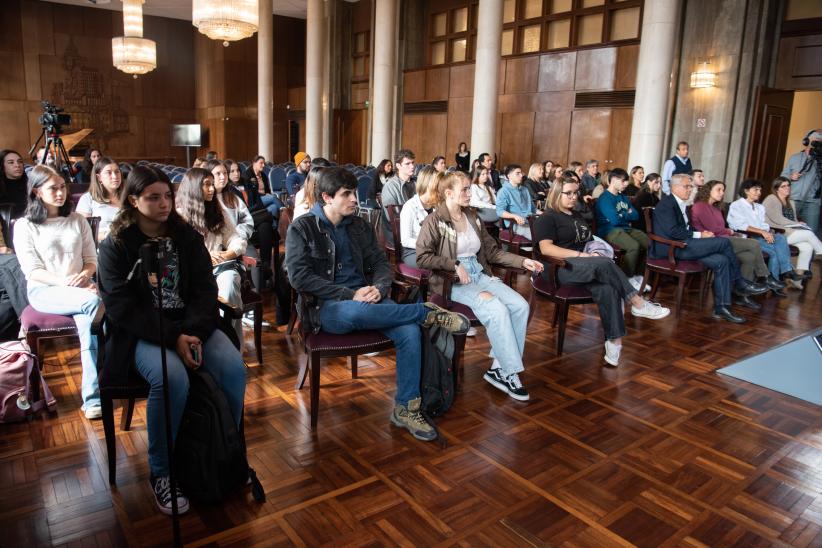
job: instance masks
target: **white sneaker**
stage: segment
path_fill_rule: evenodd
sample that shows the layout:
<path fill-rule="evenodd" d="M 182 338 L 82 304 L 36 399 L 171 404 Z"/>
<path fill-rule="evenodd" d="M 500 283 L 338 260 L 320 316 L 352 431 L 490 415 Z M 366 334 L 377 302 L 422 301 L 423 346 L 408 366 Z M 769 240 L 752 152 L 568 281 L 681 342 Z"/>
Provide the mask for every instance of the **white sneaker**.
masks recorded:
<path fill-rule="evenodd" d="M 469 337 L 475 337 L 477 333 L 477 329 L 473 327 L 470 327 L 466 333 L 466 336 Z"/>
<path fill-rule="evenodd" d="M 640 289 L 643 277 L 639 276 L 633 276 L 628 278 L 628 281 L 633 288 L 638 292 Z"/>
<path fill-rule="evenodd" d="M 253 312 L 248 312 L 243 315 L 242 321 L 242 325 L 247 327 L 254 328 L 254 316 Z M 271 324 L 263 318 L 261 324 L 262 328 L 267 328 L 271 327 Z"/>
<path fill-rule="evenodd" d="M 621 345 L 616 345 L 607 340 L 606 339 L 605 346 L 605 352 L 604 359 L 606 363 L 614 367 L 618 366 L 619 359 L 622 347 Z"/>
<path fill-rule="evenodd" d="M 648 301 L 644 301 L 643 307 L 639 308 L 632 305 L 631 308 L 632 315 L 636 317 L 642 317 L 654 320 L 665 318 L 670 314 L 670 309 L 662 306 L 659 304 Z"/>
<path fill-rule="evenodd" d="M 92 406 L 85 407 L 83 411 L 86 418 L 90 420 L 93 420 L 102 418 L 102 410 L 100 405 L 90 405 Z"/>

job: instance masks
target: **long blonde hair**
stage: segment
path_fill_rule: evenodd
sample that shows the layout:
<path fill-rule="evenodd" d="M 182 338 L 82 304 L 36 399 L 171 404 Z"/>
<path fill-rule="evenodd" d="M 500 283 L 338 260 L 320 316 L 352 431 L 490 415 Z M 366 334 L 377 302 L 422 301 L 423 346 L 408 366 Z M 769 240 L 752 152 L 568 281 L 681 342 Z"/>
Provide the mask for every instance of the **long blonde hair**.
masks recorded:
<path fill-rule="evenodd" d="M 557 179 L 551 187 L 548 195 L 546 199 L 546 209 L 551 209 L 555 211 L 561 211 L 560 202 L 565 184 L 574 184 L 579 190 L 579 183 L 574 177 L 562 177 L 561 179 Z"/>

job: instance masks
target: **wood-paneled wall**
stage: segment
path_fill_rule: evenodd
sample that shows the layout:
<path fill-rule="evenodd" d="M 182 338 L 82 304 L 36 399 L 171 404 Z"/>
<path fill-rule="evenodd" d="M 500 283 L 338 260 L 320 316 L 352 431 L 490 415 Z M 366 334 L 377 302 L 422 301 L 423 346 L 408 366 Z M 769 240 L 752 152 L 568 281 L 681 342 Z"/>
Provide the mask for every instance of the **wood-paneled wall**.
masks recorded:
<path fill-rule="evenodd" d="M 215 150 L 220 157 L 249 160 L 258 153 L 257 92 L 257 35 L 234 43 L 227 47 L 198 33 L 194 39 L 197 119 L 207 133 L 207 139 L 198 153 L 202 155 L 208 150 Z M 269 160 L 280 162 L 290 159 L 288 124 L 289 87 L 305 86 L 305 21 L 273 15 L 275 43 L 272 60 L 274 67 L 273 119 L 275 156 Z"/>
<path fill-rule="evenodd" d="M 85 142 L 118 159 L 157 158 L 185 158 L 184 149 L 170 147 L 170 124 L 194 122 L 194 81 L 193 28 L 189 22 L 148 16 L 144 20 L 145 36 L 157 42 L 158 68 L 135 80 L 112 66 L 111 37 L 122 33 L 122 12 L 71 6 L 30 0 L 3 0 L 0 39 L 0 63 L 4 68 L 0 84 L 0 148 L 13 148 L 25 154 L 41 132 L 37 119 L 41 112 L 40 100 L 47 99 L 63 107 L 73 118 L 72 128 L 66 128 L 67 133 L 86 127 L 95 129 Z"/>
<path fill-rule="evenodd" d="M 578 92 L 606 92 L 635 89 L 638 45 L 629 45 L 557 53 L 512 57 L 501 61 L 498 74 L 500 94 L 498 103 L 496 150 L 499 166 L 515 162 L 526 167 L 532 162 L 550 159 L 566 165 L 570 161 L 597 158 L 603 168 L 619 166 L 626 167 L 633 109 L 623 107 L 575 108 L 575 97 Z M 436 155 L 443 154 L 451 164 L 459 142 L 464 141 L 470 146 L 474 81 L 474 64 L 449 66 L 405 72 L 403 104 L 447 101 L 447 111 L 403 114 L 402 146 L 414 150 L 419 162 L 428 162 Z"/>

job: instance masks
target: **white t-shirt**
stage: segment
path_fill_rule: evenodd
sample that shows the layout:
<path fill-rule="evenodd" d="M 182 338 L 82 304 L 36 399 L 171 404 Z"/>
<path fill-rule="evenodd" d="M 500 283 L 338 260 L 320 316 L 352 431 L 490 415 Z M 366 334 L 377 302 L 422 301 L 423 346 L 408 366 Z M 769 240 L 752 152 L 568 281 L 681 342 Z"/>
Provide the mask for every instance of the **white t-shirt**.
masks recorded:
<path fill-rule="evenodd" d="M 27 279 L 28 287 L 43 286 L 47 284 L 29 279 L 33 271 L 42 269 L 56 276 L 63 278 L 82 272 L 84 264 L 96 264 L 97 260 L 95 245 L 87 218 L 76 212 L 72 212 L 66 217 L 47 218 L 42 224 L 35 224 L 24 218 L 17 219 L 14 228 L 14 247 L 23 273 Z"/>
<path fill-rule="evenodd" d="M 305 196 L 305 188 L 303 187 L 296 193 L 295 198 L 295 204 L 293 212 L 292 221 L 297 219 L 300 216 L 308 213 L 311 210 L 308 206 L 308 202 Z"/>
<path fill-rule="evenodd" d="M 90 193 L 85 192 L 78 201 L 76 208 L 76 212 L 80 213 L 88 217 L 100 217 L 100 221 L 98 229 L 98 235 L 106 235 L 109 231 L 110 226 L 120 209 L 107 203 L 98 202 L 93 199 Z"/>

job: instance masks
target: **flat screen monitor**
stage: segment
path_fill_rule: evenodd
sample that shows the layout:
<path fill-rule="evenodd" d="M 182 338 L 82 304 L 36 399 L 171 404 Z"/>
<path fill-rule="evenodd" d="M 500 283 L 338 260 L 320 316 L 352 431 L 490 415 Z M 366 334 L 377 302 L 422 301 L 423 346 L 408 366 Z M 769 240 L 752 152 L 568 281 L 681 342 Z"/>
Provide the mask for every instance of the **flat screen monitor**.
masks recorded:
<path fill-rule="evenodd" d="M 201 146 L 201 128 L 200 124 L 174 124 L 171 129 L 171 146 L 193 146 L 197 147 Z"/>

